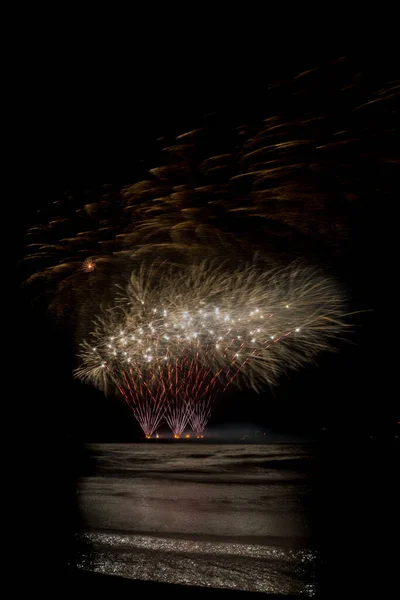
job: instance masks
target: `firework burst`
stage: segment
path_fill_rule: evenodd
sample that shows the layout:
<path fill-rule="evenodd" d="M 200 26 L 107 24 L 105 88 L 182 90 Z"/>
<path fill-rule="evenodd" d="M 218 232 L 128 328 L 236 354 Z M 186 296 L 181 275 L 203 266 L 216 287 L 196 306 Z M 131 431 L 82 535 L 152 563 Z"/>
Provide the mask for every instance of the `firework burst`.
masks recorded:
<path fill-rule="evenodd" d="M 82 270 L 87 273 L 90 273 L 94 271 L 96 267 L 96 265 L 95 260 L 91 258 L 86 258 L 82 265 Z"/>
<path fill-rule="evenodd" d="M 226 264 L 208 260 L 201 263 L 185 265 L 144 264 L 132 274 L 128 286 L 120 293 L 114 306 L 98 317 L 90 340 L 81 345 L 81 365 L 75 372 L 79 378 L 102 388 L 106 379 L 111 380 L 130 403 L 146 435 L 153 431 L 164 416 L 175 435 L 180 436 L 189 421 L 196 432 L 202 432 L 211 413 L 216 392 L 225 390 L 234 382 L 258 391 L 266 384 L 275 384 L 279 375 L 290 368 L 297 368 L 331 346 L 331 339 L 339 334 L 343 326 L 343 298 L 331 280 L 298 263 L 281 270 L 264 270 L 261 265 L 247 263 L 232 270 Z"/>

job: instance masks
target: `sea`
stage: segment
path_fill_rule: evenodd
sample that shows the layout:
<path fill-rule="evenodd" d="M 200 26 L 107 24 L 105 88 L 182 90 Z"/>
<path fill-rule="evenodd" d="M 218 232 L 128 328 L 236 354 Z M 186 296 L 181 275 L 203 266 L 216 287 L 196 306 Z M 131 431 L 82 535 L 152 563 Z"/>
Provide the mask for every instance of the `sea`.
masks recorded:
<path fill-rule="evenodd" d="M 77 564 L 78 569 L 137 580 L 270 593 L 315 596 L 318 588 L 318 575 L 324 563 L 313 524 L 313 509 L 315 502 L 314 483 L 319 466 L 314 444 L 260 444 L 154 443 L 139 444 L 95 444 L 88 446 L 93 466 L 88 474 L 80 478 L 77 493 L 83 526 L 77 534 L 81 548 Z"/>

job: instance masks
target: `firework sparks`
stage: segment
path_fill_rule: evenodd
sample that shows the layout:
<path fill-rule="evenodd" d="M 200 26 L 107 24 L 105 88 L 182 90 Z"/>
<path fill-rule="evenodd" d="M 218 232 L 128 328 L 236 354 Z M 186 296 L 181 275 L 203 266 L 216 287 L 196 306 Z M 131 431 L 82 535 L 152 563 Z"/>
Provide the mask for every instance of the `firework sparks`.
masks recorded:
<path fill-rule="evenodd" d="M 87 258 L 83 263 L 82 266 L 82 270 L 87 273 L 93 272 L 95 270 L 96 266 L 95 260 L 91 258 Z"/>
<path fill-rule="evenodd" d="M 189 422 L 196 433 L 202 432 L 211 413 L 216 392 L 236 382 L 258 391 L 266 384 L 274 384 L 280 374 L 287 369 L 300 367 L 320 352 L 330 348 L 330 339 L 339 333 L 343 326 L 343 300 L 331 281 L 298 263 L 282 270 L 266 271 L 251 263 L 232 270 L 211 260 L 198 264 L 167 268 L 163 265 L 144 265 L 132 274 L 129 284 L 114 307 L 98 318 L 90 343 L 86 340 L 81 347 L 81 365 L 76 372 L 77 376 L 100 387 L 104 386 L 104 373 L 117 385 L 125 399 L 129 397 L 135 413 L 146 435 L 151 435 L 164 416 L 175 435 L 180 436 Z"/>

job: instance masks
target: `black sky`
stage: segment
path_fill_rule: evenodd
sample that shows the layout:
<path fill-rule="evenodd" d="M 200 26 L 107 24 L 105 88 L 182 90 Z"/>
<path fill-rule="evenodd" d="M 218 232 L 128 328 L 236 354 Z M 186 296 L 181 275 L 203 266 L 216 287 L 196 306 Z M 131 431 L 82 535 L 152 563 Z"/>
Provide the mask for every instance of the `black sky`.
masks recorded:
<path fill-rule="evenodd" d="M 385 203 L 396 200 L 398 187 L 395 172 L 384 176 L 378 171 L 372 174 L 365 172 L 365 178 L 376 183 L 363 196 L 363 207 L 350 231 L 352 252 L 347 261 L 337 261 L 335 274 L 344 281 L 349 291 L 351 310 L 371 310 L 354 318 L 354 326 L 348 342 L 341 344 L 339 352 L 318 358 L 317 364 L 283 378 L 278 387 L 259 396 L 249 392 L 234 393 L 216 410 L 214 422 L 235 421 L 251 422 L 280 431 L 315 433 L 326 427 L 334 436 L 384 434 L 392 432 L 398 419 L 394 398 L 384 387 L 380 361 L 381 341 L 379 310 L 381 291 L 374 283 L 379 266 L 378 259 L 379 244 L 376 233 L 376 213 L 381 207 L 383 189 Z M 258 48 L 257 60 L 238 64 L 236 69 L 219 69 L 207 70 L 209 56 L 200 70 L 165 70 L 158 79 L 151 70 L 143 74 L 132 104 L 131 115 L 115 127 L 120 133 L 117 153 L 124 156 L 123 169 L 129 164 L 129 178 L 138 181 L 157 161 L 159 136 L 167 139 L 184 131 L 205 125 L 227 131 L 230 126 L 265 115 L 291 110 L 294 100 L 290 95 L 281 94 L 281 104 L 266 106 L 265 99 L 271 85 L 283 81 L 304 70 L 319 67 L 324 70 L 329 61 L 317 51 L 305 55 L 293 51 L 292 57 L 262 57 Z M 133 417 L 123 403 L 104 398 L 103 394 L 73 380 L 71 372 L 75 365 L 72 345 L 41 310 L 34 309 L 31 299 L 22 291 L 19 295 L 19 308 L 26 344 L 27 363 L 20 374 L 24 390 L 20 397 L 21 412 L 38 420 L 40 435 L 71 435 L 83 440 L 109 441 L 130 440 L 138 431 Z M 36 210 L 50 205 L 65 189 L 90 190 L 99 184 L 54 183 L 47 169 L 43 169 L 28 189 L 18 192 L 23 213 L 18 220 L 20 256 L 23 252 L 23 232 L 34 223 Z M 374 48 L 365 44 L 347 54 L 348 68 L 363 74 L 366 89 L 396 77 L 393 54 L 375 53 Z M 85 116 L 89 108 L 84 99 L 79 112 L 80 123 L 74 140 L 64 134 L 72 114 L 67 111 L 65 120 L 56 117 L 54 131 L 55 149 L 68 167 L 72 162 L 65 158 L 75 150 L 83 158 L 88 131 L 85 126 Z M 322 93 L 319 80 L 308 95 L 311 99 L 310 112 L 317 106 Z M 65 181 L 83 174 L 70 169 L 60 176 Z M 342 58 L 344 53 L 331 50 L 332 58 Z M 116 96 L 123 94 L 123 86 L 116 86 Z M 328 108 L 334 116 L 337 107 L 333 105 Z M 93 167 L 88 144 L 88 163 Z M 84 171 L 84 176 L 99 175 Z M 349 161 L 357 160 L 357 156 L 349 156 Z M 364 27 L 364 38 L 370 29 Z M 381 152 L 378 145 L 373 151 Z"/>

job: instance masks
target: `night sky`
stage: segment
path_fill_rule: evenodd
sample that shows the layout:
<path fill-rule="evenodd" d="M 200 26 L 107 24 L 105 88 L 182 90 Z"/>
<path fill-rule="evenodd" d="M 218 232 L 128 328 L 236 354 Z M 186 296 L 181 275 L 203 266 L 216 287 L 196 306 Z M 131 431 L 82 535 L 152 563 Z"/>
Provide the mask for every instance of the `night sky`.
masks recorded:
<path fill-rule="evenodd" d="M 261 120 L 278 115 L 287 122 L 296 122 L 300 115 L 307 114 L 309 118 L 322 114 L 326 120 L 313 136 L 320 137 L 345 130 L 357 141 L 344 151 L 333 148 L 329 161 L 329 176 L 332 186 L 329 215 L 320 214 L 321 220 L 346 218 L 342 237 L 333 246 L 329 236 L 309 234 L 305 253 L 326 267 L 347 290 L 350 311 L 365 311 L 351 317 L 352 327 L 345 341 L 338 343 L 336 353 L 319 356 L 315 364 L 281 378 L 278 386 L 259 395 L 248 391 L 232 391 L 217 405 L 212 424 L 249 423 L 268 430 L 316 436 L 323 430 L 334 437 L 349 436 L 391 435 L 398 420 L 394 398 L 385 387 L 379 359 L 382 349 L 378 307 L 383 289 L 377 284 L 380 265 L 376 218 L 378 207 L 398 201 L 398 105 L 392 100 L 379 103 L 371 110 L 349 110 L 347 101 L 337 102 L 345 93 L 355 107 L 379 98 L 383 90 L 394 86 L 396 71 L 386 55 L 361 50 L 346 55 L 340 53 L 329 58 L 313 56 L 267 61 L 264 72 L 254 65 L 233 74 L 223 71 L 219 80 L 201 74 L 186 81 L 179 77 L 172 81 L 161 80 L 156 84 L 153 77 L 149 77 L 126 129 L 126 155 L 131 183 L 144 179 L 148 170 L 159 164 L 162 147 L 184 132 L 199 128 L 212 131 L 216 151 L 235 142 L 236 129 L 246 123 L 256 129 Z M 83 441 L 131 441 L 139 432 L 133 416 L 122 400 L 105 398 L 103 394 L 73 379 L 72 371 L 76 364 L 70 330 L 48 317 L 45 302 L 36 299 L 33 291 L 23 286 L 19 298 L 28 364 L 20 375 L 29 385 L 29 393 L 23 397 L 22 406 L 41 423 L 49 423 L 49 427 L 39 427 L 40 435 L 70 436 Z M 23 215 L 19 222 L 20 245 L 19 256 L 24 257 L 25 232 L 36 223 L 38 210 L 50 214 L 53 204 L 67 192 L 77 207 L 102 196 L 104 184 L 54 184 L 39 175 L 22 201 Z M 241 233 L 250 238 L 257 235 L 257 220 L 243 220 Z M 284 230 L 281 242 L 290 255 L 296 255 L 303 242 L 298 240 L 292 245 Z M 20 263 L 18 270 L 19 283 L 27 276 L 26 265 Z M 157 92 L 159 100 L 155 109 L 146 100 Z M 299 218 L 307 220 L 309 216 L 306 203 Z M 313 69 L 312 73 L 296 80 L 298 74 Z M 320 185 L 321 173 L 315 173 L 315 186 Z M 354 87 L 348 92 L 342 92 L 345 85 Z M 295 124 L 289 135 L 295 139 Z"/>

